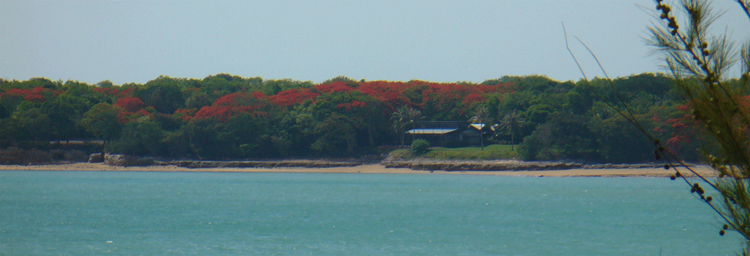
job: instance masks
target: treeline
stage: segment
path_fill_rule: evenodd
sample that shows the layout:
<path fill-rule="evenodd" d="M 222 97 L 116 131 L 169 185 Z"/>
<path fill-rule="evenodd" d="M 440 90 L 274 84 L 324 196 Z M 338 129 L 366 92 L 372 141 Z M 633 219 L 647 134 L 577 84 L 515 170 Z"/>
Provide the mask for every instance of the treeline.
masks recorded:
<path fill-rule="evenodd" d="M 662 139 L 674 151 L 690 161 L 698 158 L 697 149 L 703 142 L 694 136 L 696 127 L 679 92 L 674 87 L 672 79 L 658 74 L 642 74 L 613 80 L 595 79 L 589 82 L 559 82 L 540 76 L 507 76 L 478 83 L 437 83 L 413 80 L 405 82 L 355 80 L 344 77 L 337 77 L 319 84 L 292 80 L 268 80 L 220 74 L 200 79 L 173 78 L 162 76 L 143 84 L 113 85 L 109 80 L 92 85 L 76 81 L 51 81 L 42 77 L 19 81 L 0 80 L 0 147 L 41 148 L 53 141 L 82 140 L 104 140 L 105 151 L 125 154 L 204 159 L 354 156 L 379 152 L 378 147 L 400 144 L 401 130 L 394 126 L 390 116 L 403 106 L 421 111 L 421 120 L 468 121 L 478 105 L 486 106 L 494 122 L 499 122 L 506 116 L 515 112 L 520 123 L 513 133 L 503 130 L 486 138 L 489 143 L 509 143 L 512 136 L 523 139 L 520 148 L 522 156 L 529 160 L 549 160 L 560 159 L 611 162 L 640 162 L 653 160 L 653 146 L 637 128 L 604 103 L 611 102 L 622 110 L 626 104 L 646 131 Z"/>

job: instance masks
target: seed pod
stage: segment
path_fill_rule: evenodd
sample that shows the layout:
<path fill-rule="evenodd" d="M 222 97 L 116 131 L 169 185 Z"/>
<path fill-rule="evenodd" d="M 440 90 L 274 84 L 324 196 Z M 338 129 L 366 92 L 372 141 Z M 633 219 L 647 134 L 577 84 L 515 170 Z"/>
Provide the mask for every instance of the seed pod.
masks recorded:
<path fill-rule="evenodd" d="M 666 170 L 669 170 L 670 169 L 670 165 L 669 164 L 665 164 L 663 168 Z"/>
<path fill-rule="evenodd" d="M 674 17 L 670 17 L 669 20 L 668 26 L 671 28 L 676 29 L 677 27 L 676 19 Z"/>
<path fill-rule="evenodd" d="M 724 224 L 723 227 L 724 230 L 727 230 L 729 228 L 728 224 Z"/>
<path fill-rule="evenodd" d="M 670 176 L 671 181 L 672 180 L 676 180 L 676 176 L 675 175 L 671 175 L 673 176 Z"/>
<path fill-rule="evenodd" d="M 719 236 L 724 236 L 725 232 L 724 230 L 720 230 L 719 234 L 721 235 Z"/>

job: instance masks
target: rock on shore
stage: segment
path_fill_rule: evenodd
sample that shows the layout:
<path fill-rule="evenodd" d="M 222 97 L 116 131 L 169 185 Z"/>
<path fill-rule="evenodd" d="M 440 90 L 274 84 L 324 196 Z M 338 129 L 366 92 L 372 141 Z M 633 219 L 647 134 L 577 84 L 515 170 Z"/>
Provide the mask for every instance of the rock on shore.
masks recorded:
<path fill-rule="evenodd" d="M 507 160 L 443 160 L 421 159 L 411 159 L 411 160 L 387 158 L 380 163 L 388 168 L 408 168 L 414 170 L 457 171 L 524 171 L 547 170 L 589 169 L 620 169 L 643 168 L 654 168 L 656 164 L 587 164 L 571 162 L 531 161 Z"/>
<path fill-rule="evenodd" d="M 62 150 L 58 149 L 50 150 L 41 150 L 33 149 L 27 150 L 14 147 L 8 147 L 10 148 L 0 149 L 0 165 L 12 165 L 10 164 L 25 165 L 53 163 L 60 163 L 79 162 L 84 160 L 87 156 L 84 152 L 77 150 Z"/>
<path fill-rule="evenodd" d="M 415 159 L 417 160 L 397 160 L 383 161 L 382 164 L 388 168 L 407 168 L 415 170 L 430 170 L 453 171 L 509 171 L 532 170 L 562 170 L 578 168 L 582 168 L 583 165 L 578 163 L 550 162 L 527 162 L 514 160 L 474 161 L 461 161 L 435 160 Z"/>
<path fill-rule="evenodd" d="M 133 166 L 147 166 L 155 164 L 153 158 L 146 158 L 126 155 L 116 154 L 104 154 L 104 164 L 115 166 L 126 166 L 124 167 Z"/>

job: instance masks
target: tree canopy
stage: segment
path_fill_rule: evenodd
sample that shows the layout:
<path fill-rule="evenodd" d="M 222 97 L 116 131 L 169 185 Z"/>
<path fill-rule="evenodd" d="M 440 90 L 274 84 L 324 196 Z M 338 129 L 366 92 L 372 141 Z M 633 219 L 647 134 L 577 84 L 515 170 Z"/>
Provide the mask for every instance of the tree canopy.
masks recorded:
<path fill-rule="evenodd" d="M 507 76 L 478 83 L 440 83 L 416 80 L 408 81 L 359 81 L 345 77 L 336 77 L 319 84 L 288 79 L 266 80 L 258 77 L 246 78 L 225 74 L 217 74 L 201 79 L 176 78 L 161 76 L 144 84 L 133 83 L 118 85 L 105 81 L 92 85 L 76 81 L 51 81 L 42 77 L 24 81 L 0 80 L 0 146 L 32 147 L 48 140 L 108 140 L 106 151 L 142 155 L 215 159 L 329 156 L 348 156 L 375 153 L 378 147 L 403 144 L 403 133 L 418 121 L 455 121 L 467 123 L 481 108 L 482 121 L 497 120 L 506 131 L 487 138 L 482 143 L 514 144 L 518 138 L 522 138 L 521 148 L 526 159 L 637 162 L 651 161 L 650 155 L 624 152 L 641 152 L 644 145 L 625 139 L 640 136 L 591 93 L 593 89 L 606 100 L 617 97 L 609 85 L 594 78 L 589 87 L 581 81 L 556 81 L 543 76 Z M 642 122 L 687 159 L 697 159 L 696 148 L 702 141 L 695 134 L 686 104 L 674 87 L 674 80 L 666 75 L 647 73 L 614 79 L 612 83 Z M 513 112 L 513 120 L 504 120 Z"/>

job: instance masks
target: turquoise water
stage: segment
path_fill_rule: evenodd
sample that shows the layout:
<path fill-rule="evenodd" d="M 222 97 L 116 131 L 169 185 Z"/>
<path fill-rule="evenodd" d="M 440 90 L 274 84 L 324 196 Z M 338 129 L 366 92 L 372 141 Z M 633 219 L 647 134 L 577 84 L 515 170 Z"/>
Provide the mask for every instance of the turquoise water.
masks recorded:
<path fill-rule="evenodd" d="M 390 255 L 661 255 L 731 255 L 740 248 L 740 237 L 732 232 L 721 238 L 718 233 L 721 224 L 708 208 L 690 195 L 684 184 L 662 178 L 532 178 L 456 175 L 229 173 L 61 172 L 0 171 L 0 255 Z"/>

